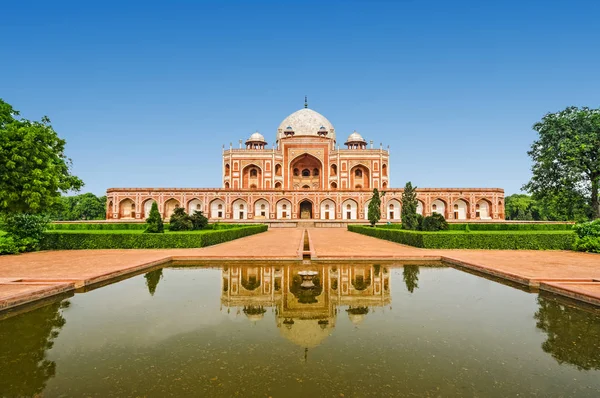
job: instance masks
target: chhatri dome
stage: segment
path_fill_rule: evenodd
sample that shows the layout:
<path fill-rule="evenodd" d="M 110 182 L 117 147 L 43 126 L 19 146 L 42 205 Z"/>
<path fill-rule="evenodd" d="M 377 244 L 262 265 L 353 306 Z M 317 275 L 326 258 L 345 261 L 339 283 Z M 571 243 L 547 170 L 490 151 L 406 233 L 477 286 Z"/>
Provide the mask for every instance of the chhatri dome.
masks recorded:
<path fill-rule="evenodd" d="M 279 126 L 277 134 L 277 141 L 286 136 L 286 132 L 292 131 L 294 136 L 323 136 L 336 140 L 334 128 L 329 120 L 319 113 L 307 107 L 307 103 L 305 103 L 305 108 L 299 110 L 291 114 L 284 119 Z"/>

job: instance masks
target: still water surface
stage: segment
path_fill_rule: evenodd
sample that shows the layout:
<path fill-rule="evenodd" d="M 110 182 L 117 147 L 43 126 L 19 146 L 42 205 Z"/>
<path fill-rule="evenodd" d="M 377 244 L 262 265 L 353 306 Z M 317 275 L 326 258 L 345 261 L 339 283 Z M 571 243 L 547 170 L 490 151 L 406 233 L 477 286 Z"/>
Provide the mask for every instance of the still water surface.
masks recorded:
<path fill-rule="evenodd" d="M 600 397 L 600 312 L 553 298 L 529 293 L 447 267 L 363 265 L 325 266 L 314 264 L 307 266 L 232 266 L 221 268 L 168 268 L 157 270 L 32 310 L 0 321 L 0 396 L 106 396 L 305 397 L 382 397 L 391 396 L 460 397 L 553 396 Z M 315 275 L 301 275 L 303 271 L 315 271 Z"/>

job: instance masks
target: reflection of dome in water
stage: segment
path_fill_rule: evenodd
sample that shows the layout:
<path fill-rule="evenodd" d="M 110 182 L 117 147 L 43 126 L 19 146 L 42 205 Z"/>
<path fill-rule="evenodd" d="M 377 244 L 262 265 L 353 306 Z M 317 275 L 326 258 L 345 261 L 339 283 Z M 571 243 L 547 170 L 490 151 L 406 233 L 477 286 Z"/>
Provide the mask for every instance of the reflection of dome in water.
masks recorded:
<path fill-rule="evenodd" d="M 281 325 L 279 328 L 281 335 L 296 345 L 306 348 L 313 348 L 318 346 L 329 334 L 329 327 L 322 327 L 317 320 L 299 320 L 295 319 L 293 325 Z"/>
<path fill-rule="evenodd" d="M 355 325 L 359 325 L 363 320 L 364 322 L 365 314 L 358 314 L 350 313 L 349 311 L 348 316 L 351 322 Z"/>
<path fill-rule="evenodd" d="M 259 320 L 263 319 L 264 315 L 263 313 L 255 314 L 251 314 L 247 313 L 246 315 L 249 320 L 253 322 L 259 321 Z"/>

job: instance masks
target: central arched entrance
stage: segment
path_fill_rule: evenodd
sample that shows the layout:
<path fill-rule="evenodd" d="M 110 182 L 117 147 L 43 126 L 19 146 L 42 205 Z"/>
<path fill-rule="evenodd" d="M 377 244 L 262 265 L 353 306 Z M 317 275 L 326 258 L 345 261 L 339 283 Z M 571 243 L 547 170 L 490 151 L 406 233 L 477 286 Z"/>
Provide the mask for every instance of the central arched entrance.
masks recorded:
<path fill-rule="evenodd" d="M 303 201 L 299 203 L 299 218 L 302 219 L 312 219 L 313 217 L 313 205 L 310 201 L 306 200 Z"/>

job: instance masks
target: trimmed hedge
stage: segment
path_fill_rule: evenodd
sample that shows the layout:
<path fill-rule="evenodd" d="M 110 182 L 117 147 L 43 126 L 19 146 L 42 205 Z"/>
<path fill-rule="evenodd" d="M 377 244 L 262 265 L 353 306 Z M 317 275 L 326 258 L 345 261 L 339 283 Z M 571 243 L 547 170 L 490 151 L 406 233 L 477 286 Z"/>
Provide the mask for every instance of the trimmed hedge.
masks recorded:
<path fill-rule="evenodd" d="M 449 223 L 448 226 L 449 226 L 448 230 L 453 231 L 464 231 L 468 224 L 470 231 L 569 231 L 573 230 L 573 224 L 533 224 L 535 223 L 527 224 L 505 223 Z M 402 225 L 400 224 L 379 225 L 378 228 L 393 229 L 402 229 Z"/>
<path fill-rule="evenodd" d="M 93 231 L 98 230 L 145 230 L 148 224 L 144 223 L 63 223 L 51 223 L 45 228 L 49 231 L 55 231 L 68 230 L 72 231 L 87 230 Z M 206 230 L 223 230 L 247 226 L 249 224 L 212 223 L 207 226 Z M 165 222 L 165 230 L 168 230 L 169 224 Z"/>
<path fill-rule="evenodd" d="M 442 249 L 514 249 L 547 250 L 570 250 L 577 236 L 571 231 L 549 233 L 523 233 L 507 231 L 503 233 L 460 233 L 426 232 L 381 228 L 374 228 L 357 225 L 348 225 L 348 230 L 354 232 L 386 240 L 421 248 Z"/>
<path fill-rule="evenodd" d="M 145 230 L 147 226 L 146 223 L 64 223 L 66 224 L 58 223 L 52 223 L 47 226 L 47 231 L 74 230 L 74 231 L 81 230 Z"/>
<path fill-rule="evenodd" d="M 175 248 L 200 248 L 225 242 L 266 231 L 269 226 L 262 224 L 256 225 L 247 225 L 237 228 L 231 228 L 220 230 L 212 230 L 190 233 L 147 234 L 139 233 L 125 233 L 121 231 L 113 233 L 81 233 L 54 231 L 45 232 L 40 244 L 42 250 L 104 249 L 152 249 Z"/>

